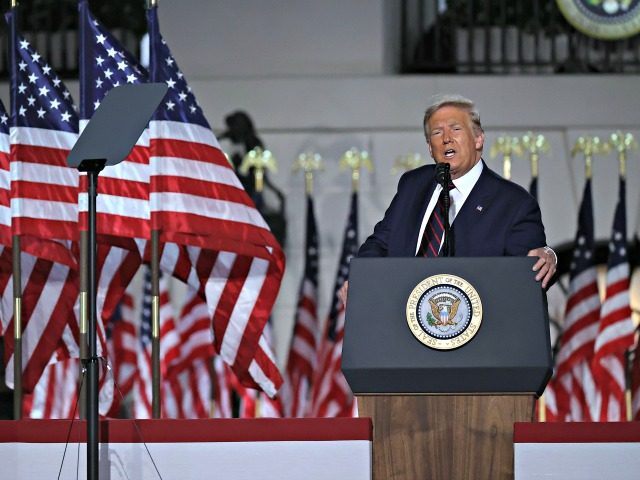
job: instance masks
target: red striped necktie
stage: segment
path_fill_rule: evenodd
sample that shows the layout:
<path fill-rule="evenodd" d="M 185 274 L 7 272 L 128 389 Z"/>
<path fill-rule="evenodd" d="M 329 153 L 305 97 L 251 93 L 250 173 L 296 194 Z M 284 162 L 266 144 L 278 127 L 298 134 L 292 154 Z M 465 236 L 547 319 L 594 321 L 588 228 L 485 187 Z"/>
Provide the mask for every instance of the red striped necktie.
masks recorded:
<path fill-rule="evenodd" d="M 424 231 L 419 251 L 416 256 L 431 257 L 438 257 L 442 239 L 444 231 L 444 224 L 443 220 L 444 216 L 444 188 L 440 193 L 435 207 L 431 215 Z M 451 181 L 448 186 L 450 190 L 456 187 L 454 185 Z"/>

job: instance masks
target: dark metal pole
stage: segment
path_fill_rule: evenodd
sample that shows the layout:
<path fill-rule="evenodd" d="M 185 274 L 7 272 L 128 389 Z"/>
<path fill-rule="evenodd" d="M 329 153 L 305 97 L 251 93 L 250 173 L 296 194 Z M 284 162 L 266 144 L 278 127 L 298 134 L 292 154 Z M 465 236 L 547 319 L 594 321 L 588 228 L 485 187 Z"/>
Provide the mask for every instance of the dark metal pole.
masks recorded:
<path fill-rule="evenodd" d="M 159 266 L 159 230 L 152 230 L 151 235 L 151 274 L 152 280 L 151 284 L 152 304 L 151 320 L 152 324 L 152 416 L 155 420 L 161 417 L 161 391 L 160 344 L 160 300 L 159 281 L 160 277 Z"/>
<path fill-rule="evenodd" d="M 14 314 L 14 378 L 13 403 L 13 416 L 14 420 L 18 420 L 22 418 L 22 405 L 23 401 L 22 382 L 22 322 L 21 259 L 21 244 L 19 235 L 12 235 L 13 282 Z"/>
<path fill-rule="evenodd" d="M 22 389 L 22 314 L 22 309 L 21 262 L 21 244 L 19 235 L 12 235 L 12 261 L 14 312 L 14 330 L 13 334 L 14 344 L 14 352 L 13 356 L 14 364 L 13 417 L 15 420 L 22 419 L 22 413 L 23 394 Z M 16 51 L 18 12 L 17 0 L 11 0 L 12 19 L 10 23 L 9 50 L 10 69 L 12 78 L 12 84 L 16 85 L 17 59 Z M 17 117 L 17 98 L 17 88 L 13 87 L 11 90 L 11 110 Z"/>
<path fill-rule="evenodd" d="M 88 462 L 87 479 L 92 480 L 98 480 L 99 451 L 98 438 L 99 425 L 98 420 L 98 373 L 96 335 L 96 205 L 98 172 L 88 172 L 89 188 L 89 256 L 88 268 L 89 272 L 89 295 L 88 302 L 89 306 L 88 339 L 88 359 L 87 406 L 86 410 L 87 418 L 87 458 Z"/>
<path fill-rule="evenodd" d="M 88 347 L 87 303 L 88 291 L 88 249 L 89 241 L 88 232 L 81 230 L 79 238 L 80 242 L 79 248 L 80 252 L 80 324 L 79 328 L 80 332 L 80 345 L 79 345 L 82 370 L 79 377 L 80 391 L 80 397 L 79 401 L 80 409 L 80 418 L 86 420 L 87 416 L 86 412 L 87 404 L 87 382 L 82 380 L 83 376 L 86 380 L 86 372 L 87 360 L 89 356 Z"/>
<path fill-rule="evenodd" d="M 97 259 L 96 236 L 96 206 L 98 179 L 98 175 L 105 165 L 106 160 L 84 160 L 77 169 L 87 172 L 88 182 L 88 217 L 89 221 L 88 240 L 88 262 L 87 266 L 88 274 L 88 332 L 87 386 L 87 403 L 86 407 L 87 423 L 87 480 L 99 480 L 99 435 L 98 382 L 97 334 L 96 321 L 97 312 L 96 305 L 96 264 Z"/>
<path fill-rule="evenodd" d="M 161 384 L 160 339 L 160 290 L 159 286 L 160 276 L 159 262 L 160 242 L 160 230 L 152 230 L 151 235 L 151 287 L 152 309 L 151 315 L 152 345 L 152 418 L 157 419 L 161 417 Z M 157 64 L 156 52 L 154 48 L 149 48 L 150 62 L 150 82 L 157 82 L 157 69 L 152 67 Z M 151 38 L 157 38 L 156 26 L 156 22 L 150 22 L 150 30 L 149 34 Z M 157 0 L 147 0 L 147 9 L 151 10 L 157 7 Z"/>

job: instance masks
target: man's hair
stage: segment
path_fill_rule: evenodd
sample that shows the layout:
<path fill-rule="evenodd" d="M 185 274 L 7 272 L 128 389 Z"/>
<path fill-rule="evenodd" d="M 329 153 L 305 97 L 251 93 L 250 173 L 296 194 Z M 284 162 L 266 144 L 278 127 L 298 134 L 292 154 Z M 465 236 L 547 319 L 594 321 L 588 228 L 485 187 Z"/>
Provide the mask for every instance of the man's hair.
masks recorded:
<path fill-rule="evenodd" d="M 429 132 L 427 132 L 429 119 L 433 116 L 433 114 L 441 108 L 447 106 L 452 106 L 463 109 L 468 111 L 472 124 L 473 129 L 475 134 L 483 133 L 483 129 L 481 124 L 480 115 L 473 101 L 467 98 L 457 94 L 439 94 L 433 96 L 425 112 L 423 122 L 423 128 L 428 144 L 430 140 Z"/>

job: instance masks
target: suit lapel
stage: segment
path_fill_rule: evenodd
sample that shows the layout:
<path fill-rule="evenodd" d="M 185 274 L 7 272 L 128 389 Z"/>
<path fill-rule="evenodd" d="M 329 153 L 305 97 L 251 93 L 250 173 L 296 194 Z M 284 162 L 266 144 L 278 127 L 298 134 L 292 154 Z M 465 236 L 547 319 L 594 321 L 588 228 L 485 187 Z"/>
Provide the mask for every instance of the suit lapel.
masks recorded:
<path fill-rule="evenodd" d="M 411 229 L 407 238 L 406 250 L 413 256 L 414 254 L 420 232 L 420 228 L 429 202 L 435 190 L 436 186 L 435 176 L 433 174 L 431 178 L 420 184 L 412 203 L 412 212 L 405 218 L 417 218 L 418 222 L 411 226 Z"/>
<path fill-rule="evenodd" d="M 486 214 L 496 196 L 496 189 L 491 188 L 491 176 L 488 167 L 484 164 L 482 172 L 480 176 L 461 209 L 457 215 L 453 223 L 463 226 L 467 226 L 472 225 L 481 220 L 482 216 Z"/>

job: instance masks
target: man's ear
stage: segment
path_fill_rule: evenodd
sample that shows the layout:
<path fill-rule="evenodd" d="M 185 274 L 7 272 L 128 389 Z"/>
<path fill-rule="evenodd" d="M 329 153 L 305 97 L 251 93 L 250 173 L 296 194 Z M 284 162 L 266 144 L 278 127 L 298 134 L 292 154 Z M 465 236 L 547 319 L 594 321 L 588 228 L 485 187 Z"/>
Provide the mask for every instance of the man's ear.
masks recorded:
<path fill-rule="evenodd" d="M 431 146 L 430 142 L 427 142 L 427 144 L 430 156 L 433 158 L 434 158 L 432 150 L 432 146 Z"/>
<path fill-rule="evenodd" d="M 483 148 L 485 137 L 484 132 L 481 132 L 480 134 L 475 137 L 475 149 L 480 152 Z"/>

